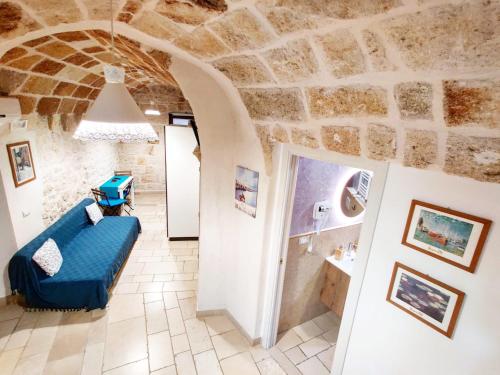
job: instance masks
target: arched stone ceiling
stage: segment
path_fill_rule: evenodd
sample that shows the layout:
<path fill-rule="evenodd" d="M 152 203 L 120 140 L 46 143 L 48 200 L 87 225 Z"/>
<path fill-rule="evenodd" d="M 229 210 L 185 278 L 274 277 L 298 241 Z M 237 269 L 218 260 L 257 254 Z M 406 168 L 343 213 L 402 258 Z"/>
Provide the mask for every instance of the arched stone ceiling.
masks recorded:
<path fill-rule="evenodd" d="M 381 160 L 395 160 L 411 167 L 436 169 L 485 181 L 500 182 L 500 1 L 408 0 L 114 0 L 115 20 L 179 48 L 223 72 L 239 90 L 242 99 L 255 125 L 268 161 L 274 142 L 293 142 L 304 146 Z M 87 20 L 105 20 L 109 18 L 109 2 L 105 0 L 13 0 L 0 2 L 0 40 L 7 41 L 30 32 L 62 24 L 72 24 Z"/>
<path fill-rule="evenodd" d="M 0 59 L 0 92 L 5 95 L 15 96 L 20 99 L 23 114 L 37 113 L 41 115 L 68 114 L 82 115 L 99 93 L 105 82 L 103 71 L 104 64 L 113 64 L 122 66 L 126 72 L 125 84 L 141 105 L 146 106 L 152 101 L 161 101 L 165 102 L 170 93 L 175 93 L 176 98 L 182 95 L 174 79 L 168 71 L 171 59 L 167 53 L 146 47 L 123 36 L 115 35 L 115 56 L 111 52 L 111 39 L 109 33 L 101 30 L 85 30 L 58 33 L 31 40 L 9 50 Z"/>

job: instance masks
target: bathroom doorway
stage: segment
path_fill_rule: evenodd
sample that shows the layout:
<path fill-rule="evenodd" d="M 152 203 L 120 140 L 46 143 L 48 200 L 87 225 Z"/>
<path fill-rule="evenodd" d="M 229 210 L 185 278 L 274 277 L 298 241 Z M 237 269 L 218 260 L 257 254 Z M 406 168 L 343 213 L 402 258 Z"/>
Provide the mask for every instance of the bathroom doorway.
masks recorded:
<path fill-rule="evenodd" d="M 275 200 L 274 226 L 271 230 L 280 229 L 281 238 L 270 236 L 271 258 L 269 284 L 274 294 L 269 297 L 267 306 L 270 320 L 264 318 L 263 345 L 268 348 L 275 345 L 300 369 L 302 362 L 305 369 L 314 366 L 318 374 L 341 373 L 360 291 L 369 254 L 371 241 L 387 172 L 387 164 L 378 162 L 366 161 L 341 155 L 333 155 L 317 150 L 303 152 L 303 149 L 284 144 L 278 152 L 279 169 L 274 177 L 277 189 Z M 275 255 L 277 260 L 274 272 L 272 261 Z"/>

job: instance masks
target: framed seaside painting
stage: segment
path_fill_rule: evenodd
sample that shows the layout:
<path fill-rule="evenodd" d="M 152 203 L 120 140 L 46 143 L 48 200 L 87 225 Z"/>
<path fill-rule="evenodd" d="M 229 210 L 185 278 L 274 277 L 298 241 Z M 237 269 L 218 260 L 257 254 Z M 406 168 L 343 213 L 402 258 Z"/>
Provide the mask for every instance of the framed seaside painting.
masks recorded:
<path fill-rule="evenodd" d="M 464 293 L 424 274 L 408 267 L 400 263 L 396 262 L 394 266 L 389 289 L 387 296 L 387 301 L 416 318 L 437 331 L 448 337 L 452 336 L 464 297 Z"/>
<path fill-rule="evenodd" d="M 7 150 L 9 157 L 10 164 L 13 177 L 16 188 L 36 179 L 36 175 L 29 141 L 24 141 L 22 142 L 13 143 L 7 145 Z"/>
<path fill-rule="evenodd" d="M 402 244 L 470 272 L 474 272 L 491 224 L 489 220 L 416 200 L 412 200 L 403 237 Z"/>
<path fill-rule="evenodd" d="M 239 166 L 236 167 L 235 192 L 235 207 L 255 218 L 256 216 L 257 201 L 258 189 L 259 173 L 255 171 Z"/>

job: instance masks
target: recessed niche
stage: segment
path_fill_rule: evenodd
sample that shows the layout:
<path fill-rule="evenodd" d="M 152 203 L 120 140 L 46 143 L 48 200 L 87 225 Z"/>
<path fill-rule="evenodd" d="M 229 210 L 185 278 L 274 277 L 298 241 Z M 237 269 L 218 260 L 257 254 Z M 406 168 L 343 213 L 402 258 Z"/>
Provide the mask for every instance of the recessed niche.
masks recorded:
<path fill-rule="evenodd" d="M 364 212 L 367 202 L 367 196 L 371 179 L 371 173 L 364 171 L 360 171 L 355 173 L 354 173 L 344 186 L 341 198 L 341 208 L 344 215 L 348 217 L 356 217 L 360 215 Z"/>

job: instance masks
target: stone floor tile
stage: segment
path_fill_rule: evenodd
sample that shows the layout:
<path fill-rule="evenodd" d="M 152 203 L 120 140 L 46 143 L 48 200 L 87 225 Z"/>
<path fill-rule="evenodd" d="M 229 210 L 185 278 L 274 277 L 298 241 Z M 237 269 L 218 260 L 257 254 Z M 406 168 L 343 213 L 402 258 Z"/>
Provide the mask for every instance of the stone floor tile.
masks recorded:
<path fill-rule="evenodd" d="M 156 281 L 160 282 L 171 281 L 173 280 L 174 274 L 155 274 L 153 280 L 153 281 L 157 282 Z"/>
<path fill-rule="evenodd" d="M 290 349 L 284 353 L 290 360 L 292 363 L 296 365 L 306 360 L 308 358 L 307 357 L 298 346 L 291 349 Z"/>
<path fill-rule="evenodd" d="M 325 313 L 313 319 L 313 321 L 323 332 L 324 333 L 336 327 L 337 327 L 338 323 L 337 320 L 333 319 L 330 313 Z"/>
<path fill-rule="evenodd" d="M 298 346 L 303 351 L 305 355 L 309 358 L 329 348 L 330 345 L 327 341 L 320 337 L 316 337 Z"/>
<path fill-rule="evenodd" d="M 204 321 L 196 319 L 189 319 L 184 322 L 185 324 L 186 330 L 190 344 L 192 353 L 197 354 L 202 352 L 213 348 L 208 331 L 204 322 Z"/>
<path fill-rule="evenodd" d="M 137 293 L 140 283 L 130 282 L 128 283 L 118 283 L 114 289 L 112 293 L 116 295 L 123 294 L 132 294 Z"/>
<path fill-rule="evenodd" d="M 144 298 L 144 303 L 146 304 L 152 302 L 160 301 L 163 300 L 163 296 L 162 293 L 158 292 L 153 292 L 149 293 L 145 293 L 143 294 Z"/>
<path fill-rule="evenodd" d="M 244 353 L 241 353 L 225 359 L 220 362 L 224 375 L 261 375 L 257 367 L 253 361 L 251 354 L 248 352 Z"/>
<path fill-rule="evenodd" d="M 196 310 L 197 306 L 196 297 L 192 297 L 185 299 L 179 300 L 179 304 L 181 311 L 183 319 L 184 320 L 191 319 L 196 317 Z"/>
<path fill-rule="evenodd" d="M 176 355 L 175 357 L 175 361 L 177 369 L 178 374 L 181 375 L 197 375 L 195 366 L 191 352 L 187 351 Z"/>
<path fill-rule="evenodd" d="M 190 350 L 190 347 L 187 335 L 185 334 L 179 334 L 181 335 L 174 336 L 171 338 L 172 342 L 173 352 L 174 354 L 178 354 Z"/>
<path fill-rule="evenodd" d="M 170 336 L 168 331 L 158 333 L 154 334 L 148 336 L 149 364 L 151 371 L 157 370 L 174 364 L 174 355 L 172 349 L 172 345 Z"/>
<path fill-rule="evenodd" d="M 314 357 L 313 357 L 303 362 L 297 366 L 297 367 L 303 375 L 328 375 L 330 374 L 326 367 L 323 366 L 323 365 L 318 358 Z"/>
<path fill-rule="evenodd" d="M 151 375 L 177 375 L 176 365 L 172 365 L 156 371 L 151 372 Z"/>
<path fill-rule="evenodd" d="M 15 318 L 13 319 L 12 319 L 0 322 L 0 350 L 3 350 L 7 344 L 10 340 L 10 336 L 14 331 L 19 321 L 19 319 Z"/>
<path fill-rule="evenodd" d="M 217 335 L 212 337 L 212 342 L 216 352 L 217 356 L 220 360 L 234 355 L 242 352 L 249 351 L 250 347 L 249 343 L 241 333 L 236 330 L 233 330 L 228 332 L 221 335 Z"/>
<path fill-rule="evenodd" d="M 83 361 L 83 365 L 81 375 L 91 375 L 100 374 L 102 367 L 103 363 L 105 343 L 98 343 L 98 344 L 88 345 L 85 350 Z"/>
<path fill-rule="evenodd" d="M 214 350 L 209 350 L 195 355 L 194 359 L 198 375 L 223 375 L 216 354 Z"/>
<path fill-rule="evenodd" d="M 104 375 L 149 375 L 149 371 L 148 360 L 142 360 L 140 361 L 134 362 L 117 368 L 106 372 L 105 371 Z"/>
<path fill-rule="evenodd" d="M 176 292 L 163 292 L 163 298 L 165 307 L 167 310 L 170 309 L 174 308 L 179 307 L 177 296 Z"/>
<path fill-rule="evenodd" d="M 318 354 L 317 357 L 323 364 L 327 369 L 331 370 L 331 369 L 333 362 L 336 346 L 333 346 L 328 349 Z"/>
<path fill-rule="evenodd" d="M 161 301 L 157 301 L 145 304 L 146 317 L 147 329 L 147 333 L 150 334 L 168 330 L 168 325 L 166 312 L 163 304 L 163 300 L 159 300 Z"/>
<path fill-rule="evenodd" d="M 144 316 L 109 324 L 107 333 L 103 369 L 108 370 L 147 358 L 147 344 L 146 325 Z"/>
<path fill-rule="evenodd" d="M 13 374 L 16 375 L 39 375 L 43 373 L 44 368 L 46 364 L 49 353 L 47 350 L 46 352 L 42 352 L 29 356 L 24 356 L 24 351 L 22 354 L 17 364 Z"/>
<path fill-rule="evenodd" d="M 5 351 L 0 354 L 0 370 L 3 375 L 9 375 L 13 374 L 15 368 L 21 356 L 23 348 L 19 348 L 11 350 Z"/>
<path fill-rule="evenodd" d="M 331 345 L 332 345 L 336 344 L 338 337 L 339 332 L 339 328 L 338 327 L 329 331 L 322 335 L 323 338 Z"/>
<path fill-rule="evenodd" d="M 144 263 L 143 262 L 144 266 L 142 270 L 142 274 L 164 274 L 179 273 L 183 272 L 183 262 L 168 262 L 160 261 L 162 262 L 150 263 Z"/>
<path fill-rule="evenodd" d="M 269 358 L 257 363 L 257 366 L 261 374 L 262 375 L 287 375 L 284 371 L 279 365 L 273 358 Z"/>
<path fill-rule="evenodd" d="M 90 327 L 91 315 L 84 311 L 78 312 L 65 312 L 62 318 L 52 345 L 49 355 L 48 362 L 55 361 L 84 353 L 85 348 L 87 344 L 87 340 Z M 76 360 L 56 366 L 70 366 L 77 360 Z M 83 355 L 81 359 L 83 360 Z"/>
<path fill-rule="evenodd" d="M 186 280 L 193 280 L 193 273 L 180 273 L 178 274 L 174 274 L 173 276 L 173 280 L 177 281 Z"/>
<path fill-rule="evenodd" d="M 151 372 L 150 374 L 153 375 L 177 375 L 176 365 L 172 365 L 156 371 Z"/>
<path fill-rule="evenodd" d="M 289 330 L 280 338 L 279 339 L 276 345 L 282 352 L 284 352 L 290 349 L 303 343 L 302 339 L 300 338 L 294 330 Z"/>
<path fill-rule="evenodd" d="M 23 313 L 23 309 L 21 306 L 13 304 L 9 304 L 11 305 L 2 306 L 0 310 L 0 322 L 5 322 L 3 321 L 11 320 L 16 318 L 20 318 Z"/>
<path fill-rule="evenodd" d="M 280 366 L 288 375 L 300 375 L 300 373 L 292 362 L 276 347 L 276 346 L 268 350 L 271 356 Z"/>
<path fill-rule="evenodd" d="M 236 329 L 236 328 L 229 318 L 224 315 L 218 315 L 214 316 L 208 316 L 204 318 L 208 331 L 211 336 L 217 335 Z"/>
<path fill-rule="evenodd" d="M 173 291 L 177 292 L 184 291 L 192 291 L 196 290 L 197 286 L 197 281 L 193 280 L 191 281 L 175 281 L 165 282 L 164 285 L 163 291 L 166 292 Z"/>
<path fill-rule="evenodd" d="M 312 320 L 310 320 L 300 325 L 293 328 L 293 329 L 297 334 L 304 342 L 309 340 L 322 334 L 323 333 L 322 329 L 315 324 Z"/>
<path fill-rule="evenodd" d="M 42 375 L 57 375 L 61 374 L 68 375 L 80 375 L 82 368 L 84 352 L 76 354 L 67 356 L 54 360 L 50 360 L 50 353 L 49 355 L 49 359 L 46 364 Z"/>
<path fill-rule="evenodd" d="M 153 282 L 154 275 L 136 275 L 134 276 L 133 277 L 133 282 L 137 283 L 152 282 Z"/>
<path fill-rule="evenodd" d="M 109 303 L 108 320 L 110 324 L 120 321 L 138 317 L 145 315 L 145 312 L 143 302 L 143 298 L 142 294 L 129 294 L 125 295 L 113 295 Z"/>
<path fill-rule="evenodd" d="M 160 292 L 162 292 L 163 288 L 163 282 L 148 282 L 144 283 L 140 283 L 138 290 L 138 293 Z"/>
<path fill-rule="evenodd" d="M 190 290 L 186 291 L 179 291 L 175 294 L 177 294 L 177 299 L 182 300 L 180 299 L 190 298 L 196 296 L 196 290 Z"/>
<path fill-rule="evenodd" d="M 259 362 L 265 359 L 270 358 L 270 354 L 268 350 L 264 349 L 261 345 L 261 343 L 250 348 L 250 352 L 255 362 Z"/>
<path fill-rule="evenodd" d="M 184 324 L 181 313 L 180 308 L 175 308 L 167 310 L 167 314 L 168 324 L 171 336 L 174 336 L 180 334 L 185 333 L 186 330 Z"/>

